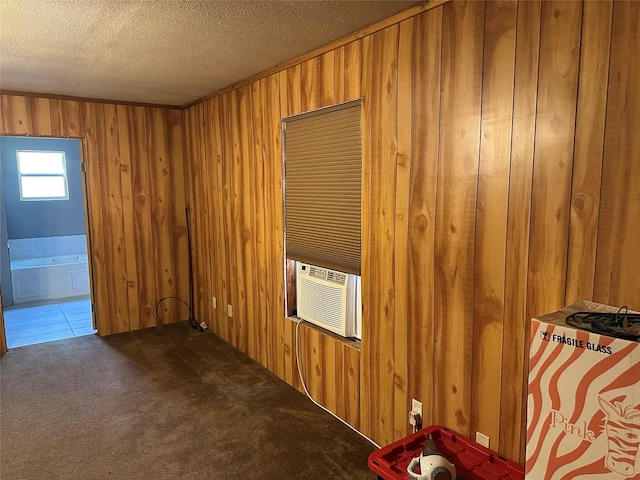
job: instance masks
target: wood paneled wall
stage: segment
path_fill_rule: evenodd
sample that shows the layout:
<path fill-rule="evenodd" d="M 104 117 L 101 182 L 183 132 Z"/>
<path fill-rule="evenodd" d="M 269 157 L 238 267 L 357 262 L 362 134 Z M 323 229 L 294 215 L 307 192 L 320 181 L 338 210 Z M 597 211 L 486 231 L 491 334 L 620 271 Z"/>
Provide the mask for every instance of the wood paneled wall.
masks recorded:
<path fill-rule="evenodd" d="M 164 296 L 177 296 L 188 302 L 188 284 L 184 170 L 181 116 L 180 110 L 2 94 L 1 101 L 0 134 L 80 138 L 83 142 L 83 159 L 87 165 L 86 186 L 90 237 L 93 298 L 99 334 L 104 335 L 128 331 L 156 325 L 152 310 L 155 303 Z M 159 304 L 157 315 L 160 323 L 169 323 L 188 318 L 188 310 L 174 299 Z"/>
<path fill-rule="evenodd" d="M 284 317 L 282 170 L 280 123 L 282 117 L 352 99 L 363 99 L 363 282 L 364 332 L 360 350 L 304 325 L 301 330 L 302 362 L 309 389 L 315 398 L 383 445 L 405 435 L 411 397 L 424 402 L 424 424 L 443 424 L 468 436 L 480 431 L 490 436 L 492 449 L 523 462 L 529 318 L 583 299 L 640 309 L 640 254 L 635 244 L 639 235 L 640 201 L 636 185 L 640 177 L 640 66 L 632 60 L 640 55 L 640 4 L 632 1 L 600 2 L 560 1 L 536 2 L 510 0 L 489 2 L 450 2 L 186 109 L 184 119 L 195 247 L 196 314 L 218 334 L 299 389 L 295 359 L 295 323 Z M 227 317 L 226 304 L 233 306 L 233 317 Z M 211 306 L 211 296 L 217 297 L 218 309 Z"/>

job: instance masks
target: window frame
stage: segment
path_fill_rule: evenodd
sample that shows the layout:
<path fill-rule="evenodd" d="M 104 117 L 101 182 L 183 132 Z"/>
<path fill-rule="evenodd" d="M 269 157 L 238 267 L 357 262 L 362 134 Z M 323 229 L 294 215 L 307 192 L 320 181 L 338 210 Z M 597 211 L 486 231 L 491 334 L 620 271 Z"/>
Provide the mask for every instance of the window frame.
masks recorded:
<path fill-rule="evenodd" d="M 68 173 L 66 159 L 66 152 L 57 150 L 16 150 L 16 163 L 20 201 L 30 202 L 35 201 L 48 201 L 69 200 L 69 196 Z M 20 153 L 55 154 L 59 154 L 61 160 L 63 173 L 23 173 L 21 170 Z M 62 178 L 64 186 L 64 196 L 47 196 L 25 197 L 23 193 L 23 178 Z"/>

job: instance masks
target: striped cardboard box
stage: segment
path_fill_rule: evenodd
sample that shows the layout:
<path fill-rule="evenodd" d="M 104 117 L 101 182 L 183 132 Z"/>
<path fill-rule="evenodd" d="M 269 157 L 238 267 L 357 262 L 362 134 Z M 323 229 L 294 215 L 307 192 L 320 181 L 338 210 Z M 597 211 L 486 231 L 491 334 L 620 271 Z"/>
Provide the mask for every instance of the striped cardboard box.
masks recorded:
<path fill-rule="evenodd" d="M 568 315 L 577 311 L 596 311 L 617 312 L 617 308 L 586 301 L 580 301 L 560 311 L 532 319 L 527 420 L 526 480 L 605 480 L 640 479 L 640 343 L 595 334 L 568 326 L 565 321 Z"/>

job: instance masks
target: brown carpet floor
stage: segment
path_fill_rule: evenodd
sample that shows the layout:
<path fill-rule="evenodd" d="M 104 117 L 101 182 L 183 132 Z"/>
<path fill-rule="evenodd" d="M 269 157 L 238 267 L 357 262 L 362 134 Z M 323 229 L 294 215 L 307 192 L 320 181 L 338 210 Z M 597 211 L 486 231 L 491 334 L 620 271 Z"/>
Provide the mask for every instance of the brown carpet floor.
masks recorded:
<path fill-rule="evenodd" d="M 261 366 L 209 332 L 200 333 L 182 324 L 105 337 L 89 336 L 12 349 L 1 359 L 0 424 L 0 476 L 3 480 L 100 479 L 256 479 L 376 479 L 368 469 L 366 460 L 374 447 Z"/>

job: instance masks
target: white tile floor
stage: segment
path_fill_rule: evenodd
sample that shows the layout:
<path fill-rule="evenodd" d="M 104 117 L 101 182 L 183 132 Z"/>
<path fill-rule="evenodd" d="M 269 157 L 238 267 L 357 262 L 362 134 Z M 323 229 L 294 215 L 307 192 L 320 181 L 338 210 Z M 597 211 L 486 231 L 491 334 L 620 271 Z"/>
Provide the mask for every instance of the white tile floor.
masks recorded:
<path fill-rule="evenodd" d="M 62 339 L 92 334 L 96 333 L 92 326 L 91 306 L 90 297 L 76 297 L 46 303 L 30 304 L 8 307 L 4 308 L 4 319 L 7 347 L 11 348 Z"/>

